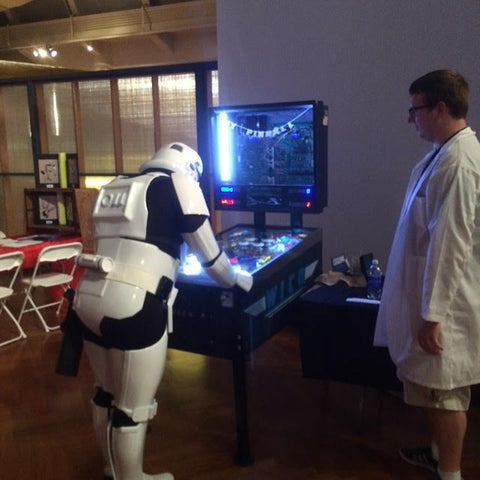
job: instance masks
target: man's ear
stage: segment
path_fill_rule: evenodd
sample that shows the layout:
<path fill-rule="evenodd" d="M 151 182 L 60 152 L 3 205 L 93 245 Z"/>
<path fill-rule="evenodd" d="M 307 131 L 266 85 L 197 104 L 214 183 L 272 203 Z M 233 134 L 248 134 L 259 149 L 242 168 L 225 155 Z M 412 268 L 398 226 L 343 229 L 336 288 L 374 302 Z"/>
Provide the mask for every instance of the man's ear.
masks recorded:
<path fill-rule="evenodd" d="M 450 110 L 446 103 L 443 101 L 441 101 L 436 104 L 435 108 L 437 108 L 439 113 L 446 114 L 450 114 Z"/>

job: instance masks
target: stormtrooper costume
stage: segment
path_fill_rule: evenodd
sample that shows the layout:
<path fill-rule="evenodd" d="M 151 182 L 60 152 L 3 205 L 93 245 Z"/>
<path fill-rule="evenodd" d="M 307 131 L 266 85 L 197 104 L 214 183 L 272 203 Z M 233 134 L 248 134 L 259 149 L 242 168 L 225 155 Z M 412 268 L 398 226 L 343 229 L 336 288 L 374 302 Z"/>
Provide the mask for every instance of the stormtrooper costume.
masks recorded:
<path fill-rule="evenodd" d="M 97 247 L 95 255 L 83 254 L 77 264 L 87 268 L 77 287 L 73 308 L 83 324 L 85 349 L 95 375 L 96 393 L 92 401 L 93 419 L 97 441 L 105 458 L 105 478 L 117 480 L 168 480 L 174 477 L 169 473 L 150 475 L 143 473 L 143 452 L 148 421 L 155 416 L 157 405 L 154 398 L 163 374 L 167 349 L 167 325 L 171 325 L 172 307 L 176 294 L 175 283 L 184 242 L 196 253 L 208 274 L 222 287 L 230 288 L 236 285 L 247 291 L 252 287 L 252 277 L 246 273 L 233 271 L 226 255 L 219 249 L 209 222 L 209 212 L 198 182 L 202 169 L 202 161 L 195 151 L 182 143 L 172 143 L 162 148 L 147 162 L 140 167 L 138 176 L 117 178 L 100 190 L 93 212 L 94 233 Z"/>

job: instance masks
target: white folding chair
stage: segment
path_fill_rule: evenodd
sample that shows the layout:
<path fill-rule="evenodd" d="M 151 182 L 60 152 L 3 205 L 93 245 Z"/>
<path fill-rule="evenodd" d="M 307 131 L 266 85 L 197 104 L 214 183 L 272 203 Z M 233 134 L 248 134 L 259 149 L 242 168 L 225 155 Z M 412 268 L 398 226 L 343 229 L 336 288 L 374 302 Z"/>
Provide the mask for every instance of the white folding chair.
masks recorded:
<path fill-rule="evenodd" d="M 68 288 L 72 280 L 76 265 L 75 258 L 82 252 L 82 243 L 78 242 L 72 242 L 44 247 L 39 255 L 31 277 L 23 277 L 22 282 L 26 287 L 26 295 L 19 316 L 19 323 L 24 314 L 33 311 L 37 314 L 46 332 L 53 330 L 58 329 L 59 325 L 52 326 L 48 325 L 40 310 L 55 306 L 57 306 L 56 314 L 58 317 L 63 301 L 63 294 L 60 299 L 41 304 L 41 300 L 38 293 L 34 299 L 34 293 L 39 287 L 46 289 L 60 286 L 64 291 Z M 48 291 L 44 291 L 44 295 L 48 298 Z M 27 309 L 27 303 L 31 306 Z"/>
<path fill-rule="evenodd" d="M 0 285 L 0 314 L 4 311 L 12 320 L 18 332 L 17 336 L 1 342 L 0 346 L 8 344 L 26 337 L 26 336 L 18 321 L 6 304 L 7 300 L 14 294 L 14 284 L 16 280 L 24 259 L 24 254 L 19 251 L 6 254 L 0 255 L 0 271 L 2 274 L 2 285 Z"/>

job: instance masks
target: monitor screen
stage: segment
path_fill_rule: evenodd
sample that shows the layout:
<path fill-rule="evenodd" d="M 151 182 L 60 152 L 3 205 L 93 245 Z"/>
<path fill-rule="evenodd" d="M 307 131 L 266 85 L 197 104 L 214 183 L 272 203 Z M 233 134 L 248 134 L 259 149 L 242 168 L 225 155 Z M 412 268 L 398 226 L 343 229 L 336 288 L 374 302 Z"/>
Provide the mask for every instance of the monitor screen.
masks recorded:
<path fill-rule="evenodd" d="M 210 108 L 211 144 L 213 157 L 214 187 L 214 201 L 216 209 L 262 212 L 287 212 L 320 213 L 327 203 L 327 109 L 321 101 L 300 101 L 295 102 Z"/>

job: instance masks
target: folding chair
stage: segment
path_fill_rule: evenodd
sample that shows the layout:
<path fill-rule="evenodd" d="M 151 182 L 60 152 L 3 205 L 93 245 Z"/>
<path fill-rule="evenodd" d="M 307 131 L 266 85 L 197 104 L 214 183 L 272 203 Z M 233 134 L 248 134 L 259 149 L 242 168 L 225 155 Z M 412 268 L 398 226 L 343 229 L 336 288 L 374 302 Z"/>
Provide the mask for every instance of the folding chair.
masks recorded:
<path fill-rule="evenodd" d="M 55 306 L 58 306 L 56 313 L 58 317 L 63 301 L 63 294 L 60 299 L 45 303 L 42 303 L 38 293 L 34 299 L 34 293 L 38 287 L 45 289 L 60 286 L 64 291 L 69 288 L 76 266 L 75 258 L 82 252 L 82 243 L 78 242 L 73 242 L 44 247 L 38 256 L 38 258 L 31 277 L 23 277 L 22 282 L 26 287 L 26 295 L 19 316 L 19 323 L 24 314 L 33 311 L 37 314 L 46 332 L 53 330 L 58 329 L 59 325 L 52 326 L 48 325 L 40 310 Z M 48 299 L 48 291 L 44 292 Z M 31 306 L 27 309 L 27 303 Z"/>
<path fill-rule="evenodd" d="M 21 251 L 0 255 L 0 272 L 2 272 L 2 278 L 4 285 L 0 285 L 0 315 L 4 310 L 13 322 L 18 332 L 17 336 L 8 340 L 0 342 L 0 346 L 8 344 L 26 337 L 26 336 L 18 321 L 7 306 L 5 302 L 14 294 L 14 284 L 16 280 L 24 259 L 24 255 Z"/>

